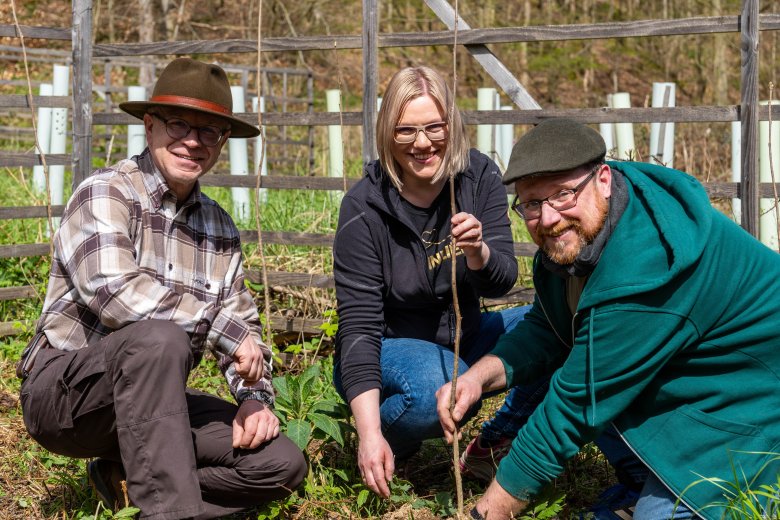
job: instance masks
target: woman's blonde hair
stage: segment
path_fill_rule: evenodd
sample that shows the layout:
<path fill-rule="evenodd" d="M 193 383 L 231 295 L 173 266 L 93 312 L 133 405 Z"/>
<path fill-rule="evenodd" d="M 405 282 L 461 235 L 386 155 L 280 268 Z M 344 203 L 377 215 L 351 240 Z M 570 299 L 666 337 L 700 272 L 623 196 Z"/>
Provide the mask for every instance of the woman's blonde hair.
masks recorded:
<path fill-rule="evenodd" d="M 466 170 L 469 164 L 469 141 L 459 111 L 452 101 L 452 94 L 441 75 L 429 67 L 421 66 L 401 69 L 393 75 L 385 92 L 378 115 L 376 129 L 377 149 L 380 163 L 397 189 L 402 191 L 401 168 L 392 155 L 395 129 L 403 110 L 409 101 L 422 96 L 428 95 L 436 102 L 441 111 L 445 113 L 448 126 L 448 143 L 444 158 L 439 169 L 431 180 L 433 184 L 447 177 L 453 177 L 462 171 Z"/>

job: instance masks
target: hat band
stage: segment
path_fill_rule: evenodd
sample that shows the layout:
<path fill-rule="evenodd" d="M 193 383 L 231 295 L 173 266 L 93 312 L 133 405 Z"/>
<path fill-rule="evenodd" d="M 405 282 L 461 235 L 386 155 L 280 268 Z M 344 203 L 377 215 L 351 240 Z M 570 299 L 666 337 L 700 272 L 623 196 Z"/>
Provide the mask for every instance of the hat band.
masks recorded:
<path fill-rule="evenodd" d="M 208 101 L 189 97 L 173 95 L 156 95 L 151 98 L 149 102 L 156 103 L 163 103 L 189 106 L 213 112 L 217 112 L 225 115 L 232 116 L 232 111 L 222 105 Z"/>

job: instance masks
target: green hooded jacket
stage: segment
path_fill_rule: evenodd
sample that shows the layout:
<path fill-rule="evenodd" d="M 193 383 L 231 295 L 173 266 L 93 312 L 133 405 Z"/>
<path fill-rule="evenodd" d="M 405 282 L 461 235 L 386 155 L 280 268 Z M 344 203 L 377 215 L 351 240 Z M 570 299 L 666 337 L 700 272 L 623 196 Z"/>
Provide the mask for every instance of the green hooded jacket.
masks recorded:
<path fill-rule="evenodd" d="M 535 304 L 523 322 L 501 339 L 493 352 L 504 362 L 508 386 L 529 383 L 551 374 L 550 392 L 514 440 L 510 453 L 500 462 L 497 477 L 500 486 L 522 500 L 534 494 L 563 471 L 564 463 L 612 423 L 633 451 L 673 493 L 706 518 L 721 518 L 725 501 L 723 490 L 711 482 L 694 483 L 704 478 L 720 478 L 730 482 L 749 482 L 751 490 L 778 481 L 780 450 L 780 257 L 712 207 L 704 189 L 694 178 L 675 170 L 642 163 L 609 163 L 610 167 L 623 173 L 628 189 L 629 202 L 584 289 L 573 317 L 566 304 L 564 280 L 545 269 L 537 257 L 534 263 Z"/>

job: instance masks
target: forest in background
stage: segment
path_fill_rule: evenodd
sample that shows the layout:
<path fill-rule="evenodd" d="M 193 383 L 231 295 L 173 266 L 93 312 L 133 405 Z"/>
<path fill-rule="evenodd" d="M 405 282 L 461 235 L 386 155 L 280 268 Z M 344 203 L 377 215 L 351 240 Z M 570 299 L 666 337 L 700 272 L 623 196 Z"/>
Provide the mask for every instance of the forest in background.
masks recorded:
<path fill-rule="evenodd" d="M 276 294 L 274 312 L 300 311 L 304 316 L 326 316 L 322 337 L 278 348 L 294 355 L 298 363 L 279 370 L 277 384 L 286 433 L 293 426 L 313 466 L 304 491 L 285 502 L 256 512 L 253 518 L 329 518 L 378 517 L 388 520 L 441 518 L 453 514 L 450 452 L 442 443 L 428 442 L 403 479 L 396 481 L 390 501 L 379 501 L 361 484 L 354 470 L 354 440 L 347 429 L 348 418 L 324 423 L 319 407 L 337 402 L 329 377 L 333 367 L 327 354 L 338 319 L 332 312 L 332 300 L 293 291 Z M 677 106 L 740 104 L 740 42 L 738 33 L 727 34 L 499 44 L 489 46 L 543 108 L 579 108 L 604 106 L 609 92 L 630 92 L 634 106 L 648 106 L 653 81 L 674 81 L 677 85 Z M 356 35 L 361 33 L 361 2 L 329 0 L 225 0 L 198 2 L 194 0 L 93 0 L 95 43 L 124 43 L 184 40 L 256 39 L 259 8 L 262 2 L 262 37 Z M 24 329 L 19 337 L 0 341 L 0 459 L 0 518 L 120 518 L 99 509 L 88 487 L 83 462 L 48 453 L 30 441 L 21 422 L 13 363 L 32 330 Z M 563 0 L 459 1 L 460 15 L 474 28 L 593 23 L 740 14 L 741 2 L 734 0 Z M 315 77 L 315 110 L 324 110 L 324 89 L 342 87 L 345 110 L 360 110 L 362 101 L 361 50 L 295 52 L 263 52 L 262 66 L 309 68 Z M 729 123 L 678 123 L 675 166 L 706 180 L 726 179 L 730 162 Z M 555 507 L 542 505 L 538 517 L 574 518 L 614 479 L 608 465 L 592 446 L 574 459 L 553 486 Z M 279 191 L 264 210 L 264 227 L 302 231 L 332 232 L 337 211 L 335 199 Z M 379 33 L 442 31 L 447 28 L 421 0 L 379 0 Z M 406 65 L 429 64 L 452 78 L 453 59 L 451 46 L 379 48 L 379 93 L 395 70 Z M 21 25 L 67 28 L 71 25 L 71 2 L 59 0 L 1 0 L 0 23 L 13 24 L 12 1 Z M 458 102 L 463 109 L 475 109 L 476 88 L 496 85 L 462 47 L 457 54 Z M 47 257 L 0 260 L 3 284 L 35 284 L 43 294 L 48 268 Z M 311 252 L 273 246 L 266 251 L 275 267 L 329 271 L 329 248 L 311 248 Z M 778 31 L 761 33 L 759 89 L 764 100 L 770 96 L 770 83 L 777 84 Z M 6 168 L 2 180 L 6 207 L 29 203 L 23 175 Z M 203 363 L 192 376 L 191 386 L 224 394 L 224 386 L 213 364 Z M 41 241 L 41 235 L 13 222 L 0 230 L 1 243 Z M 346 127 L 345 159 L 356 163 L 351 172 L 359 175 L 360 127 Z M 38 316 L 40 300 L 1 302 L 6 315 Z M 26 76 L 22 62 L 0 58 L 0 80 L 22 80 Z M 253 53 L 197 56 L 201 59 L 252 66 L 258 57 Z M 153 81 L 130 77 L 135 70 L 115 67 L 113 85 Z M 70 49 L 69 42 L 24 39 L 27 47 Z M 648 125 L 636 124 L 637 144 L 646 159 Z M 29 63 L 32 78 L 40 80 L 50 73 L 50 64 Z M 465 443 L 489 413 L 494 401 L 465 431 Z M 761 13 L 780 12 L 780 2 L 762 0 Z M 484 491 L 476 482 L 466 482 L 467 500 Z M 24 94 L 25 87 L 0 87 L 0 94 Z M 19 45 L 19 39 L 0 37 L 0 45 Z M 95 66 L 96 82 L 103 69 Z M 256 283 L 249 288 L 262 295 Z"/>
<path fill-rule="evenodd" d="M 580 108 L 605 106 L 607 93 L 630 92 L 633 106 L 649 106 L 653 82 L 676 82 L 677 106 L 740 104 L 740 42 L 738 33 L 723 34 L 495 44 L 489 46 L 543 108 Z M 355 0 L 223 0 L 204 2 L 189 0 L 93 0 L 93 38 L 95 43 L 120 43 L 187 40 L 256 39 L 260 5 L 263 38 L 323 35 L 360 35 L 362 3 Z M 740 14 L 740 0 L 522 0 L 510 2 L 483 0 L 479 2 L 459 1 L 459 15 L 474 28 L 615 22 Z M 324 100 L 324 89 L 342 88 L 344 110 L 360 110 L 362 101 L 362 56 L 359 50 L 262 52 L 262 67 L 306 67 L 314 72 L 316 98 Z M 724 123 L 679 124 L 675 166 L 708 180 L 727 177 L 730 157 L 717 153 L 729 144 L 729 125 Z M 446 31 L 446 27 L 422 0 L 385 0 L 378 3 L 379 33 Z M 428 47 L 379 48 L 379 95 L 394 71 L 405 66 L 424 64 L 437 68 L 449 78 L 453 75 L 452 47 L 441 45 Z M 70 27 L 71 3 L 63 0 L 15 0 L 17 17 L 21 25 Z M 475 108 L 476 88 L 496 84 L 462 46 L 457 54 L 457 95 L 460 108 Z M 759 86 L 761 99 L 770 97 L 770 84 L 777 84 L 778 30 L 761 32 Z M 258 62 L 254 52 L 203 56 L 207 59 L 252 66 Z M 23 64 L 6 60 L 0 73 L 0 79 L 23 78 Z M 69 48 L 69 43 L 28 39 L 25 45 Z M 10 1 L 0 5 L 0 23 L 13 23 Z M 760 13 L 780 12 L 779 2 L 764 0 L 759 3 Z M 639 158 L 646 157 L 646 130 L 640 124 L 638 143 Z M 0 43 L 18 45 L 18 40 L 0 37 Z M 153 84 L 153 78 L 144 78 L 141 70 L 140 84 Z M 121 84 L 130 78 L 112 78 L 112 84 Z M 502 104 L 510 103 L 504 94 Z M 322 111 L 323 101 L 315 108 Z M 346 158 L 354 152 L 346 149 Z"/>
<path fill-rule="evenodd" d="M 677 82 L 679 104 L 708 105 L 738 104 L 739 100 L 740 64 L 739 34 L 727 34 L 499 44 L 490 47 L 543 107 L 574 107 L 601 106 L 607 92 L 630 91 L 640 105 L 653 80 Z M 94 0 L 94 43 L 136 42 L 257 38 L 258 11 L 261 0 L 222 0 L 203 2 L 188 0 Z M 479 2 L 459 1 L 460 16 L 474 28 L 613 22 L 740 14 L 740 0 L 525 0 L 514 1 L 480 0 Z M 266 0 L 262 2 L 262 37 L 361 34 L 361 5 L 358 0 Z M 263 66 L 306 67 L 314 70 L 317 89 L 334 88 L 337 80 L 359 96 L 361 89 L 361 58 L 360 51 L 263 52 Z M 379 33 L 440 31 L 447 28 L 421 0 L 385 0 L 379 2 Z M 392 72 L 405 65 L 428 64 L 452 76 L 452 52 L 448 46 L 379 49 L 380 91 Z M 21 25 L 70 27 L 71 3 L 63 0 L 16 0 L 17 17 Z M 760 89 L 767 96 L 768 82 L 777 82 L 778 33 L 772 31 L 761 34 Z M 461 48 L 458 60 L 459 91 L 462 97 L 474 97 L 473 89 L 492 83 L 476 62 Z M 251 54 L 231 54 L 218 57 L 228 63 L 254 64 L 257 58 Z M 0 5 L 0 22 L 13 23 L 10 0 Z M 25 42 L 29 47 L 57 45 L 68 50 L 68 42 L 46 42 L 32 39 Z M 777 1 L 760 1 L 760 13 L 780 12 Z M 12 62 L 1 71 L 4 79 L 15 73 Z"/>
<path fill-rule="evenodd" d="M 649 106 L 652 82 L 676 82 L 677 105 L 738 105 L 740 96 L 740 42 L 738 33 L 498 44 L 489 46 L 543 108 L 580 108 L 605 106 L 607 93 L 630 92 L 633 106 Z M 188 40 L 257 39 L 258 11 L 262 4 L 262 38 L 323 35 L 360 35 L 362 3 L 355 0 L 223 0 L 204 2 L 189 0 L 93 0 L 93 38 L 95 43 L 120 43 Z M 514 1 L 482 0 L 478 2 L 460 1 L 458 7 L 461 17 L 474 28 L 595 23 L 712 16 L 739 15 L 742 6 L 740 0 L 524 0 Z M 308 67 L 314 75 L 316 97 L 322 101 L 325 89 L 342 88 L 344 110 L 360 110 L 362 101 L 362 56 L 360 50 L 262 52 L 262 67 Z M 723 179 L 728 176 L 729 156 L 717 152 L 729 144 L 729 125 L 725 123 L 679 124 L 675 166 L 705 179 Z M 385 0 L 378 3 L 379 33 L 446 31 L 446 27 L 422 0 Z M 392 74 L 400 67 L 423 64 L 435 67 L 449 78 L 453 75 L 452 47 L 441 45 L 428 47 L 379 48 L 379 95 Z M 71 3 L 63 0 L 14 0 L 20 25 L 70 27 Z M 476 88 L 496 84 L 462 46 L 457 52 L 457 95 L 460 108 L 475 109 Z M 759 86 L 761 99 L 769 98 L 771 83 L 777 84 L 778 30 L 761 32 Z M 203 56 L 220 62 L 253 66 L 258 62 L 254 52 Z M 24 78 L 23 64 L 13 61 L 3 61 L 0 79 Z M 69 43 L 27 39 L 26 46 L 69 49 Z M 646 156 L 647 129 L 639 125 L 637 144 L 640 159 Z M 10 1 L 0 4 L 0 23 L 13 23 Z M 779 2 L 764 0 L 758 5 L 761 13 L 780 12 Z M 360 153 L 359 144 L 345 150 L 345 157 Z M 19 45 L 16 39 L 0 38 L 0 44 Z M 112 78 L 112 84 L 122 84 L 132 78 Z M 141 72 L 140 84 L 154 83 Z M 323 110 L 323 101 L 314 109 Z M 504 94 L 502 104 L 510 103 Z"/>

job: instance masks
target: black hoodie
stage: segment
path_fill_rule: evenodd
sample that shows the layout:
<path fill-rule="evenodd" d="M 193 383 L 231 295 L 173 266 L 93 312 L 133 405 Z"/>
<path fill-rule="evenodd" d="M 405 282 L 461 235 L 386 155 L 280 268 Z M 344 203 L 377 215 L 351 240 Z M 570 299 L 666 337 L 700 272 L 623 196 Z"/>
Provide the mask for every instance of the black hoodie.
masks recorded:
<path fill-rule="evenodd" d="M 382 338 L 416 338 L 452 347 L 454 340 L 454 314 L 451 291 L 436 295 L 437 280 L 430 280 L 427 271 L 427 259 L 423 242 L 404 206 L 399 193 L 376 160 L 366 165 L 364 178 L 348 191 L 342 202 L 333 253 L 339 324 L 336 347 L 336 362 L 340 367 L 342 385 L 348 401 L 366 391 L 381 387 L 380 351 Z M 468 270 L 463 253 L 457 255 L 457 282 L 462 321 L 461 357 L 465 356 L 475 340 L 481 320 L 479 298 L 504 296 L 513 286 L 518 273 L 507 209 L 507 195 L 498 166 L 481 152 L 471 149 L 469 169 L 456 175 L 455 188 L 458 211 L 472 214 L 482 223 L 483 239 L 491 251 L 488 263 L 479 271 Z M 437 275 L 451 277 L 449 258 L 445 258 Z M 449 205 L 449 186 L 444 184 L 445 195 L 435 202 Z"/>

